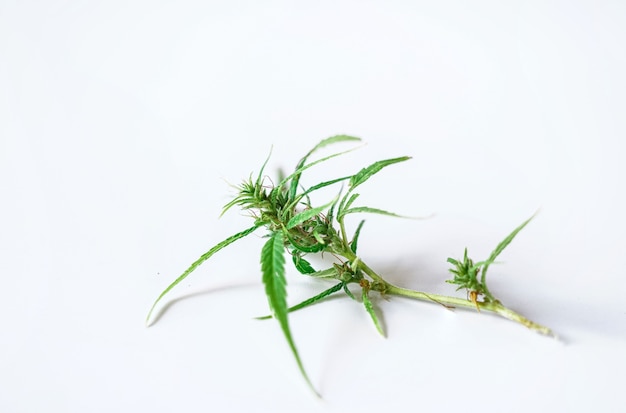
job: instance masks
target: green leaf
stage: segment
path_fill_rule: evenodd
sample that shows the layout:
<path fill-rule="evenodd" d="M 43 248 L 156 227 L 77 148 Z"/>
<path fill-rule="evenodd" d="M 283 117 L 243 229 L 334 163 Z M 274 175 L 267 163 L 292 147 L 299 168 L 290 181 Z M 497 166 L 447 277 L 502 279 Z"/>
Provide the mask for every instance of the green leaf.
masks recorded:
<path fill-rule="evenodd" d="M 387 166 L 397 163 L 405 161 L 411 159 L 411 157 L 406 156 L 402 157 L 394 158 L 376 162 L 369 166 L 360 170 L 359 172 L 352 177 L 350 181 L 350 185 L 351 189 L 353 189 L 366 181 L 372 176 L 377 173 L 382 169 Z"/>
<path fill-rule="evenodd" d="M 359 194 L 351 194 L 350 196 L 350 192 L 347 192 L 345 196 L 342 199 L 339 205 L 339 207 L 337 213 L 337 219 L 342 219 L 342 218 L 345 214 L 345 210 L 347 210 L 354 202 L 359 196 Z"/>
<path fill-rule="evenodd" d="M 346 176 L 344 177 L 343 177 L 320 183 L 313 186 L 312 186 L 303 193 L 303 195 L 309 194 L 314 191 L 320 189 L 324 187 L 329 186 L 334 184 L 351 178 L 351 176 Z"/>
<path fill-rule="evenodd" d="M 290 245 L 295 249 L 301 252 L 306 253 L 315 253 L 323 251 L 328 246 L 324 244 L 321 244 L 317 242 L 313 244 L 305 245 L 299 244 L 287 231 L 286 235 L 288 239 Z"/>
<path fill-rule="evenodd" d="M 237 186 L 233 185 L 239 193 L 238 195 L 224 206 L 220 215 L 220 217 L 224 215 L 227 211 L 235 205 L 238 205 L 245 209 L 250 205 L 254 203 L 256 199 L 255 198 L 254 193 L 258 192 L 257 187 L 262 185 L 260 183 L 255 186 L 250 176 L 249 181 L 244 181 L 241 185 Z"/>
<path fill-rule="evenodd" d="M 344 283 L 343 288 L 345 293 L 352 299 L 356 301 L 356 299 L 355 297 L 348 287 L 348 283 Z"/>
<path fill-rule="evenodd" d="M 353 141 L 361 141 L 361 138 L 356 137 L 347 135 L 336 135 L 331 137 L 324 139 L 313 148 L 309 153 L 309 155 L 315 151 L 331 144 L 340 142 Z"/>
<path fill-rule="evenodd" d="M 262 248 L 261 257 L 262 280 L 265 286 L 265 290 L 272 316 L 278 321 L 288 344 L 296 361 L 302 375 L 312 390 L 317 394 L 304 368 L 290 331 L 288 320 L 288 312 L 286 287 L 285 266 L 284 250 L 285 250 L 283 234 L 279 231 L 272 234 L 269 239 Z"/>
<path fill-rule="evenodd" d="M 337 135 L 324 139 L 320 142 L 303 157 L 296 166 L 296 170 L 298 170 L 304 166 L 307 159 L 316 151 L 331 144 L 348 141 L 359 141 L 362 139 L 346 135 Z M 289 199 L 291 200 L 295 199 L 296 193 L 298 187 L 301 174 L 299 173 L 294 175 L 290 184 L 289 195 Z"/>
<path fill-rule="evenodd" d="M 379 209 L 367 207 L 354 207 L 356 208 L 351 208 L 344 211 L 343 212 L 342 216 L 344 216 L 353 213 L 370 213 L 383 215 L 404 218 L 409 218 L 407 217 L 390 212 Z"/>
<path fill-rule="evenodd" d="M 364 305 L 366 310 L 374 323 L 377 330 L 384 338 L 385 334 L 382 327 L 381 323 L 380 323 L 368 294 L 369 290 L 367 288 L 363 288 L 362 299 Z"/>
<path fill-rule="evenodd" d="M 350 244 L 350 249 L 351 247 L 352 252 L 356 254 L 357 250 L 358 239 L 360 235 L 360 232 L 364 224 L 365 220 L 361 220 L 359 224 L 358 225 L 352 240 Z"/>
<path fill-rule="evenodd" d="M 341 282 L 317 295 L 306 300 L 296 305 L 289 308 L 287 312 L 292 312 L 306 307 L 313 304 L 322 299 L 340 290 L 345 283 Z M 268 319 L 272 317 L 271 315 L 266 315 L 268 316 L 257 317 L 257 319 L 262 320 Z"/>
<path fill-rule="evenodd" d="M 316 208 L 307 209 L 297 214 L 290 219 L 287 224 L 287 229 L 291 229 L 296 226 L 319 214 L 326 209 L 332 205 L 335 201 L 335 198 L 328 203 Z"/>
<path fill-rule="evenodd" d="M 294 253 L 292 257 L 293 262 L 297 270 L 302 274 L 312 274 L 316 272 L 316 271 L 311 265 L 308 261 L 303 258 L 298 254 Z"/>
<path fill-rule="evenodd" d="M 318 278 L 334 278 L 338 275 L 337 271 L 335 267 L 333 267 L 323 270 L 317 271 L 313 273 L 305 274 L 311 277 Z"/>
<path fill-rule="evenodd" d="M 339 178 L 317 184 L 311 187 L 293 199 L 286 209 L 290 210 L 291 208 L 295 207 L 300 200 L 304 197 L 308 197 L 309 194 L 314 191 L 334 184 L 351 178 L 351 176 L 347 176 L 345 177 Z"/>
<path fill-rule="evenodd" d="M 506 248 L 520 231 L 534 218 L 535 214 L 525 221 L 514 230 L 502 241 L 497 245 L 496 249 L 492 252 L 487 260 L 486 260 L 482 269 L 481 282 L 485 287 L 486 279 L 486 274 L 489 267 L 495 260 L 500 253 Z"/>
<path fill-rule="evenodd" d="M 273 147 L 271 147 L 269 153 L 260 170 L 257 178 L 255 187 L 257 188 L 257 189 L 262 187 L 263 175 L 264 170 L 270 158 L 272 153 Z"/>
<path fill-rule="evenodd" d="M 146 324 L 149 324 L 151 316 L 158 302 L 171 290 L 191 273 L 199 266 L 217 252 L 236 241 L 254 232 L 260 225 L 256 225 L 230 237 L 219 243 L 212 248 L 195 261 L 191 265 L 187 270 L 170 284 L 158 297 L 153 304 L 146 318 Z"/>
<path fill-rule="evenodd" d="M 332 226 L 332 222 L 334 218 L 335 211 L 335 207 L 336 207 L 342 192 L 343 188 L 341 188 L 336 198 L 335 203 L 330 207 L 326 216 L 327 222 L 331 224 Z"/>
<path fill-rule="evenodd" d="M 349 153 L 357 148 L 352 149 L 330 155 L 310 163 L 298 168 L 290 175 L 282 180 L 275 188 L 282 188 L 289 180 L 294 178 L 299 175 L 304 171 L 318 164 L 326 161 L 336 157 L 342 155 Z M 276 200 L 272 200 L 273 203 Z"/>

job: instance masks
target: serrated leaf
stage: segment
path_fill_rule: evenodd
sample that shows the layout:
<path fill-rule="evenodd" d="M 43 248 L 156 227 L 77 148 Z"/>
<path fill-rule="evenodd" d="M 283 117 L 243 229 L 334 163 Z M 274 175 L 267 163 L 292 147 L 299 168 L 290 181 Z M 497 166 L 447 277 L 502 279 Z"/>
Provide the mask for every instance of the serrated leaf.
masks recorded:
<path fill-rule="evenodd" d="M 348 287 L 348 284 L 346 283 L 344 283 L 343 288 L 345 293 L 351 298 L 356 301 L 356 299 L 355 297 Z"/>
<path fill-rule="evenodd" d="M 309 194 L 314 191 L 334 184 L 351 178 L 351 176 L 346 176 L 344 177 L 343 177 L 320 183 L 312 186 L 303 193 L 303 195 Z"/>
<path fill-rule="evenodd" d="M 317 295 L 306 300 L 296 305 L 289 308 L 287 312 L 293 312 L 301 309 L 311 305 L 324 298 L 340 290 L 344 283 L 341 282 Z M 268 316 L 256 317 L 256 319 L 263 320 L 268 319 L 273 317 L 270 315 L 266 315 Z"/>
<path fill-rule="evenodd" d="M 311 277 L 318 278 L 333 278 L 337 276 L 338 275 L 337 271 L 335 267 L 333 267 L 323 270 L 317 271 L 313 273 L 305 274 Z"/>
<path fill-rule="evenodd" d="M 384 338 L 385 334 L 381 324 L 376 314 L 372 303 L 370 299 L 368 294 L 369 290 L 367 288 L 363 288 L 362 296 L 362 300 L 365 308 L 374 323 L 377 330 Z"/>
<path fill-rule="evenodd" d="M 291 229 L 296 226 L 319 214 L 325 210 L 335 202 L 335 198 L 329 202 L 319 207 L 307 209 L 297 214 L 290 219 L 287 224 L 287 229 Z"/>
<path fill-rule="evenodd" d="M 283 187 L 289 180 L 294 178 L 299 175 L 306 170 L 318 164 L 329 160 L 338 156 L 346 154 L 356 149 L 357 148 L 352 148 L 352 149 L 330 155 L 310 163 L 296 169 L 292 174 L 280 181 L 279 184 L 275 187 L 279 188 Z M 276 202 L 273 199 L 272 202 Z"/>
<path fill-rule="evenodd" d="M 342 216 L 354 213 L 370 213 L 388 216 L 403 218 L 410 218 L 405 216 L 400 215 L 390 212 L 375 208 L 365 207 L 357 207 L 344 210 Z"/>
<path fill-rule="evenodd" d="M 482 270 L 481 281 L 482 285 L 486 283 L 486 274 L 489 266 L 493 263 L 497 257 L 511 242 L 520 231 L 533 219 L 535 214 L 525 221 L 510 233 L 504 240 L 499 243 L 494 251 L 490 254 L 489 258 L 485 261 Z"/>
<path fill-rule="evenodd" d="M 288 320 L 288 311 L 287 300 L 284 253 L 285 249 L 283 235 L 280 231 L 272 234 L 261 250 L 261 260 L 262 278 L 271 313 L 273 317 L 278 321 L 284 336 L 290 348 L 302 375 L 312 390 L 317 394 L 304 368 L 291 333 Z"/>
<path fill-rule="evenodd" d="M 339 178 L 317 184 L 311 187 L 306 190 L 301 194 L 294 198 L 288 206 L 287 209 L 290 209 L 296 206 L 299 201 L 304 197 L 308 197 L 309 194 L 319 189 L 347 180 L 351 178 L 351 176 L 347 176 L 345 177 Z"/>
<path fill-rule="evenodd" d="M 293 253 L 292 258 L 294 265 L 298 271 L 302 274 L 312 274 L 316 272 L 316 271 L 308 261 L 299 255 L 298 254 L 294 254 Z"/>
<path fill-rule="evenodd" d="M 359 235 L 360 237 L 360 232 L 364 224 L 365 220 L 361 220 L 356 229 L 352 240 L 350 244 L 350 249 L 351 247 L 352 252 L 356 254 L 357 250 Z"/>
<path fill-rule="evenodd" d="M 323 251 L 327 246 L 327 245 L 317 243 L 309 245 L 304 245 L 298 244 L 292 236 L 287 232 L 287 237 L 290 244 L 294 249 L 300 252 L 307 253 L 315 253 Z"/>
<path fill-rule="evenodd" d="M 334 143 L 350 141 L 361 141 L 361 138 L 340 134 L 342 135 L 337 135 L 324 139 L 319 143 L 311 150 L 309 154 L 310 154 L 317 150 Z"/>
<path fill-rule="evenodd" d="M 359 141 L 362 139 L 346 135 L 337 135 L 324 139 L 320 142 L 313 148 L 300 160 L 295 169 L 298 170 L 304 166 L 308 157 L 312 155 L 316 151 L 331 144 L 340 142 L 353 141 Z M 295 199 L 297 189 L 299 185 L 299 180 L 301 175 L 302 174 L 298 173 L 294 175 L 290 184 L 289 195 L 289 199 L 291 200 Z"/>
<path fill-rule="evenodd" d="M 333 219 L 334 219 L 335 209 L 336 206 L 339 201 L 339 197 L 340 197 L 343 190 L 343 188 L 341 188 L 336 198 L 335 203 L 330 207 L 326 216 L 327 222 L 332 223 Z"/>
<path fill-rule="evenodd" d="M 340 219 L 345 215 L 345 210 L 349 209 L 349 208 L 359 196 L 359 194 L 350 194 L 350 192 L 348 192 L 343 198 L 340 203 L 337 213 L 337 218 Z"/>
<path fill-rule="evenodd" d="M 153 304 L 146 318 L 146 323 L 148 324 L 151 316 L 156 306 L 165 295 L 190 274 L 199 266 L 217 252 L 236 241 L 250 234 L 262 225 L 256 225 L 229 237 L 216 245 L 191 264 L 191 266 L 186 270 L 160 294 Z"/>
<path fill-rule="evenodd" d="M 401 157 L 378 161 L 365 168 L 361 169 L 358 173 L 353 176 L 350 181 L 350 185 L 351 189 L 353 189 L 366 181 L 372 176 L 377 173 L 385 167 L 393 164 L 405 161 L 411 159 L 411 157 L 405 156 Z"/>

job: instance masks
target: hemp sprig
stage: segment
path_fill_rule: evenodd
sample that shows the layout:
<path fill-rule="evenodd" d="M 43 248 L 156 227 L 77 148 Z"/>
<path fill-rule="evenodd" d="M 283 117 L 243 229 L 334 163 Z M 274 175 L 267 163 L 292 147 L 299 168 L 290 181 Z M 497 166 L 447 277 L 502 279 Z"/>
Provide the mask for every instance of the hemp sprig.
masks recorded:
<path fill-rule="evenodd" d="M 265 160 L 255 180 L 249 178 L 236 187 L 238 194 L 224 206 L 222 214 L 236 206 L 249 213 L 254 222 L 252 226 L 227 238 L 213 247 L 194 262 L 159 295 L 150 309 L 146 321 L 148 325 L 157 305 L 171 290 L 214 254 L 238 240 L 262 228 L 266 230 L 266 240 L 261 250 L 261 274 L 271 314 L 258 319 L 274 318 L 278 323 L 302 375 L 311 389 L 317 394 L 305 370 L 290 329 L 289 313 L 309 306 L 337 293 L 343 292 L 352 299 L 361 303 L 381 335 L 385 335 L 370 296 L 373 292 L 387 296 L 401 296 L 440 304 L 450 308 L 459 307 L 494 313 L 521 324 L 538 333 L 553 336 L 552 330 L 527 319 L 504 305 L 488 290 L 486 274 L 489 267 L 514 238 L 530 221 L 532 217 L 521 224 L 501 242 L 486 260 L 474 263 L 468 256 L 466 248 L 462 260 L 448 258 L 454 279 L 446 281 L 466 290 L 467 299 L 407 289 L 391 284 L 366 264 L 357 253 L 359 237 L 365 221 L 361 220 L 351 236 L 346 231 L 345 218 L 360 213 L 402 217 L 398 214 L 367 206 L 354 206 L 359 195 L 355 190 L 384 168 L 411 159 L 406 156 L 377 161 L 353 174 L 322 182 L 304 189 L 300 183 L 301 176 L 307 169 L 351 151 L 340 152 L 309 162 L 309 157 L 326 146 L 341 142 L 358 142 L 360 138 L 344 135 L 337 135 L 323 140 L 310 150 L 297 164 L 294 171 L 275 184 L 263 174 L 270 157 Z M 335 281 L 333 286 L 292 307 L 287 305 L 286 254 L 290 256 L 294 266 L 300 273 L 310 277 Z M 320 206 L 313 206 L 310 196 L 314 191 L 340 184 L 341 188 L 333 199 Z M 328 268 L 317 270 L 305 256 L 329 254 L 337 259 Z M 356 297 L 349 288 L 352 284 L 362 292 Z"/>

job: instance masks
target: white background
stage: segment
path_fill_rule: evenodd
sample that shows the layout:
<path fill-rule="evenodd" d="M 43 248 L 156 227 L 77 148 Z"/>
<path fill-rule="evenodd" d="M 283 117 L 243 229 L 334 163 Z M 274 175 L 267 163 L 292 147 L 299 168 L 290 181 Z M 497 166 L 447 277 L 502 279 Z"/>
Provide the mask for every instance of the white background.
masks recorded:
<path fill-rule="evenodd" d="M 0 1 L 0 412 L 128 412 L 461 411 L 509 412 L 548 411 L 625 411 L 626 313 L 624 158 L 626 91 L 626 3 L 619 1 L 341 1 L 327 2 L 247 1 Z M 251 319 L 268 311 L 259 272 L 260 232 L 222 251 L 169 294 L 153 327 L 144 328 L 144 318 L 153 300 L 189 263 L 218 242 L 252 223 L 236 210 L 217 220 L 221 208 L 233 193 L 227 182 L 237 183 L 259 167 L 273 145 L 268 172 L 293 167 L 301 155 L 321 139 L 341 132 L 362 137 L 366 147 L 311 171 L 305 183 L 353 173 L 366 164 L 388 157 L 412 155 L 412 161 L 388 168 L 362 187 L 363 204 L 409 215 L 436 215 L 422 222 L 369 216 L 360 241 L 362 258 L 396 284 L 434 292 L 464 296 L 447 283 L 447 256 L 460 257 L 466 245 L 474 259 L 483 259 L 506 234 L 540 208 L 540 212 L 490 270 L 491 289 L 507 305 L 555 330 L 561 341 L 543 337 L 504 319 L 405 299 L 376 300 L 389 337 L 380 338 L 360 305 L 343 296 L 292 315 L 290 324 L 308 372 L 324 400 L 316 400 L 303 381 L 275 322 Z M 292 304 L 328 287 L 289 272 L 289 299 Z"/>

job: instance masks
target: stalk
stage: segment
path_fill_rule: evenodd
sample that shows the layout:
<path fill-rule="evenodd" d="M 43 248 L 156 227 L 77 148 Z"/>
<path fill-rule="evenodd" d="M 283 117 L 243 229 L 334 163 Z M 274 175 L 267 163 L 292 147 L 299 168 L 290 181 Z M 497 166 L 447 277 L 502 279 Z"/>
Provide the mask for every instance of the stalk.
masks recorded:
<path fill-rule="evenodd" d="M 392 295 L 401 296 L 418 300 L 435 302 L 444 305 L 449 308 L 458 308 L 475 309 L 477 305 L 481 311 L 491 312 L 510 320 L 518 323 L 540 334 L 557 338 L 556 335 L 549 328 L 528 319 L 522 315 L 502 305 L 500 301 L 486 302 L 479 302 L 475 303 L 466 299 L 436 294 L 426 293 L 414 290 L 398 287 L 386 282 L 386 293 Z"/>
<path fill-rule="evenodd" d="M 466 299 L 431 293 L 427 293 L 419 291 L 396 286 L 386 281 L 366 264 L 360 260 L 358 264 L 361 270 L 374 280 L 384 284 L 380 293 L 405 297 L 422 301 L 433 302 L 440 304 L 448 308 L 458 308 L 473 309 L 477 308 L 481 311 L 491 312 L 522 325 L 540 334 L 557 338 L 556 335 L 549 328 L 528 319 L 522 315 L 506 307 L 498 300 L 487 302 L 476 301 L 476 302 Z"/>

